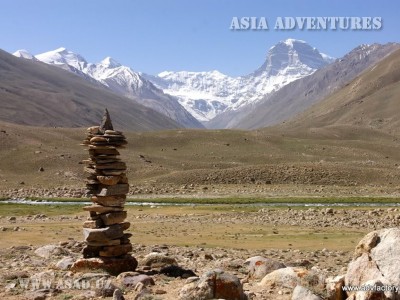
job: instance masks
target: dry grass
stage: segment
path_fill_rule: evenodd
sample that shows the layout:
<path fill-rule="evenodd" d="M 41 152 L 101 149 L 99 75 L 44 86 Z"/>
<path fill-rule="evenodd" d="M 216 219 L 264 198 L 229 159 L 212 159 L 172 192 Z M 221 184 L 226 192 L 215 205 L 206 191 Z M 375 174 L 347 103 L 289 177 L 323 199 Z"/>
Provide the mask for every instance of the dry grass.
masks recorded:
<path fill-rule="evenodd" d="M 353 250 L 357 241 L 367 232 L 362 230 L 325 228 L 315 228 L 292 226 L 265 226 L 243 223 L 236 223 L 226 220 L 216 223 L 210 223 L 208 216 L 217 217 L 232 210 L 229 206 L 224 209 L 220 206 L 217 210 L 213 207 L 169 207 L 147 208 L 128 207 L 128 220 L 133 226 L 128 230 L 133 233 L 132 243 L 148 245 L 167 244 L 181 246 L 218 247 L 248 249 L 290 249 L 311 250 L 327 248 L 333 250 Z M 67 215 L 68 219 L 62 220 L 54 214 L 54 210 L 43 207 L 41 212 L 50 216 L 51 220 L 27 220 L 18 218 L 16 223 L 10 223 L 4 218 L 0 220 L 0 227 L 5 227 L 9 229 L 0 233 L 0 248 L 22 245 L 41 245 L 55 243 L 71 238 L 82 240 L 82 220 L 74 220 L 75 216 L 86 217 L 86 213 L 80 211 Z M 204 216 L 204 221 L 198 221 L 188 222 L 187 218 L 180 218 L 184 216 L 192 216 L 196 218 Z M 12 231 L 16 227 L 24 228 L 22 231 Z"/>

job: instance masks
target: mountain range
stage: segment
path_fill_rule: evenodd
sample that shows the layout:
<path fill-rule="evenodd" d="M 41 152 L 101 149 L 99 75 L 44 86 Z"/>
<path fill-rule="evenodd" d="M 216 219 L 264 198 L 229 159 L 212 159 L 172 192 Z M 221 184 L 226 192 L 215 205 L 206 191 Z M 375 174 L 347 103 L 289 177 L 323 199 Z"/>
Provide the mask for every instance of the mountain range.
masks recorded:
<path fill-rule="evenodd" d="M 109 56 L 99 63 L 88 63 L 84 57 L 65 48 L 61 48 L 34 56 L 25 50 L 17 50 L 14 55 L 22 58 L 38 60 L 64 69 L 74 73 L 90 81 L 99 83 L 116 92 L 127 97 L 138 97 L 142 99 L 141 103 L 166 115 L 186 127 L 203 127 L 190 116 L 194 116 L 200 122 L 207 122 L 222 113 L 228 111 L 234 111 L 249 104 L 253 104 L 261 99 L 266 95 L 278 90 L 285 85 L 293 81 L 309 75 L 334 60 L 301 40 L 287 39 L 270 48 L 267 54 L 265 61 L 260 67 L 250 74 L 238 77 L 231 77 L 218 71 L 204 72 L 162 72 L 156 76 L 136 72 L 129 67 L 122 65 Z"/>
<path fill-rule="evenodd" d="M 127 66 L 123 66 L 112 58 L 108 57 L 96 64 L 88 63 L 84 57 L 65 48 L 61 48 L 34 56 L 25 50 L 19 50 L 14 53 L 15 56 L 27 59 L 34 59 L 63 69 L 71 72 L 94 84 L 103 86 L 120 95 L 133 99 L 140 99 L 140 103 L 172 119 L 186 128 L 203 128 L 203 125 L 198 121 L 180 105 L 176 98 L 166 94 L 140 75 Z"/>
<path fill-rule="evenodd" d="M 218 71 L 202 72 L 162 72 L 156 76 L 137 72 L 109 57 L 98 63 L 88 63 L 83 56 L 63 48 L 58 49 L 34 56 L 25 50 L 15 51 L 14 56 L 30 60 L 37 65 L 45 64 L 57 67 L 79 76 L 80 80 L 98 89 L 107 90 L 122 97 L 131 99 L 132 103 L 143 105 L 173 120 L 178 127 L 197 128 L 229 128 L 252 129 L 274 125 L 289 120 L 331 94 L 341 89 L 349 82 L 400 47 L 396 43 L 365 45 L 359 46 L 340 59 L 335 59 L 322 53 L 301 40 L 287 39 L 270 48 L 262 65 L 250 74 L 238 77 L 231 77 Z"/>
<path fill-rule="evenodd" d="M 262 65 L 250 74 L 238 77 L 231 77 L 218 71 L 204 72 L 162 72 L 156 76 L 143 75 L 153 82 L 166 93 L 173 95 L 179 98 L 182 105 L 194 116 L 200 121 L 208 122 L 220 114 L 229 111 L 235 111 L 250 104 L 256 103 L 266 95 L 278 90 L 291 82 L 309 75 L 333 61 L 333 58 L 321 53 L 302 40 L 287 39 L 270 48 Z"/>

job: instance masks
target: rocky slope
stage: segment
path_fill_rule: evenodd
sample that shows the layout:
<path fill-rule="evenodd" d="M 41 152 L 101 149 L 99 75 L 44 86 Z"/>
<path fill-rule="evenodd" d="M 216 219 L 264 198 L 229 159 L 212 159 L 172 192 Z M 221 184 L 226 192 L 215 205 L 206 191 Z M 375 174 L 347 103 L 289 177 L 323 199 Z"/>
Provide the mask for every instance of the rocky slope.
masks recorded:
<path fill-rule="evenodd" d="M 281 128 L 320 128 L 330 126 L 364 127 L 382 131 L 388 134 L 396 135 L 400 124 L 399 112 L 400 104 L 400 50 L 397 50 L 350 82 L 342 89 L 337 91 L 322 101 L 313 106 L 303 113 Z"/>

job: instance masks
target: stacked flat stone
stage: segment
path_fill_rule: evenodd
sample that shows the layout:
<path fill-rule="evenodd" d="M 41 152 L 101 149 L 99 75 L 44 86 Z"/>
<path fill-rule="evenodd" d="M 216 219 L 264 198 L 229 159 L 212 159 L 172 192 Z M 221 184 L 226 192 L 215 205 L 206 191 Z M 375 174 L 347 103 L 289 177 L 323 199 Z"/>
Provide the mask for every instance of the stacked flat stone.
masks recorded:
<path fill-rule="evenodd" d="M 124 206 L 129 188 L 128 180 L 126 174 L 126 164 L 117 157 L 120 155 L 118 149 L 124 147 L 127 143 L 125 136 L 120 132 L 114 130 L 107 110 L 106 109 L 102 124 L 98 126 L 91 127 L 87 129 L 87 137 L 82 144 L 89 148 L 89 159 L 83 161 L 85 164 L 87 195 L 91 197 L 93 204 L 89 206 L 84 207 L 84 210 L 89 211 L 90 216 L 83 226 L 84 237 L 87 244 L 83 251 L 84 258 L 101 257 L 107 258 L 122 257 L 133 250 L 129 239 L 131 234 L 123 232 L 130 227 L 130 223 L 125 221 L 128 213 L 124 210 Z"/>

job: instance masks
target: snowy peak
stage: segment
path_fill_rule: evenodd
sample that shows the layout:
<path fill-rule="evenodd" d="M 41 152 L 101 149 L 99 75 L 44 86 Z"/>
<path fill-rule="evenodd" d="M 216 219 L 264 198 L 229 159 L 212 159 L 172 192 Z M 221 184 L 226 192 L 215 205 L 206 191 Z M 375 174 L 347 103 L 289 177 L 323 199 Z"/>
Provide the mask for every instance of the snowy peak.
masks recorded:
<path fill-rule="evenodd" d="M 251 74 L 238 77 L 231 77 L 217 71 L 203 72 L 190 72 L 186 71 L 176 72 L 160 72 L 157 77 L 145 76 L 151 81 L 167 93 L 179 98 L 181 104 L 194 116 L 199 120 L 206 122 L 226 111 L 237 110 L 241 107 L 255 103 L 267 95 L 278 90 L 293 81 L 312 74 L 318 69 L 328 64 L 328 62 L 317 49 L 312 47 L 303 40 L 287 39 L 270 48 L 263 65 Z"/>
<path fill-rule="evenodd" d="M 203 128 L 202 124 L 190 114 L 181 106 L 176 98 L 166 95 L 152 83 L 143 77 L 140 73 L 136 72 L 129 67 L 122 65 L 111 57 L 107 57 L 98 63 L 89 63 L 80 55 L 62 47 L 55 50 L 40 54 L 35 57 L 45 63 L 53 65 L 73 73 L 97 85 L 100 85 L 129 98 L 133 99 L 133 101 L 140 101 L 141 104 L 173 119 L 183 126 L 190 128 Z"/>
<path fill-rule="evenodd" d="M 293 48 L 295 44 L 308 44 L 303 40 L 301 40 L 288 38 L 288 39 L 285 40 L 280 42 L 280 43 L 284 43 L 285 44 L 289 47 L 292 47 Z"/>
<path fill-rule="evenodd" d="M 335 58 L 330 56 L 324 53 L 321 53 L 320 51 L 320 53 L 322 57 L 325 61 L 326 62 L 329 64 L 334 62 L 337 59 Z"/>
<path fill-rule="evenodd" d="M 107 57 L 101 61 L 100 64 L 104 66 L 104 67 L 111 68 L 116 68 L 122 66 L 121 64 L 112 58 L 111 57 Z"/>
<path fill-rule="evenodd" d="M 143 85 L 143 80 L 138 74 L 128 67 L 122 65 L 111 57 L 107 57 L 98 64 L 88 63 L 84 57 L 79 54 L 70 51 L 64 47 L 59 47 L 61 48 L 37 55 L 36 58 L 45 63 L 54 65 L 75 73 L 85 78 L 89 77 L 115 91 L 125 95 L 125 96 L 132 97 L 139 95 L 142 91 L 139 90 Z"/>
<path fill-rule="evenodd" d="M 26 50 L 22 49 L 18 50 L 13 53 L 14 56 L 26 59 L 33 60 L 37 61 L 37 60 L 31 53 Z"/>
<path fill-rule="evenodd" d="M 55 50 L 36 55 L 36 58 L 41 61 L 49 64 L 60 65 L 65 64 L 73 67 L 80 71 L 82 71 L 86 68 L 88 64 L 86 60 L 80 55 L 68 50 L 62 47 Z"/>
<path fill-rule="evenodd" d="M 321 54 L 317 49 L 312 47 L 304 41 L 293 39 L 289 39 L 282 41 L 269 49 L 265 63 L 256 71 L 256 75 L 265 72 L 269 76 L 275 76 L 284 71 L 288 68 L 297 70 L 300 69 L 305 69 L 308 71 L 319 69 L 327 64 Z"/>

